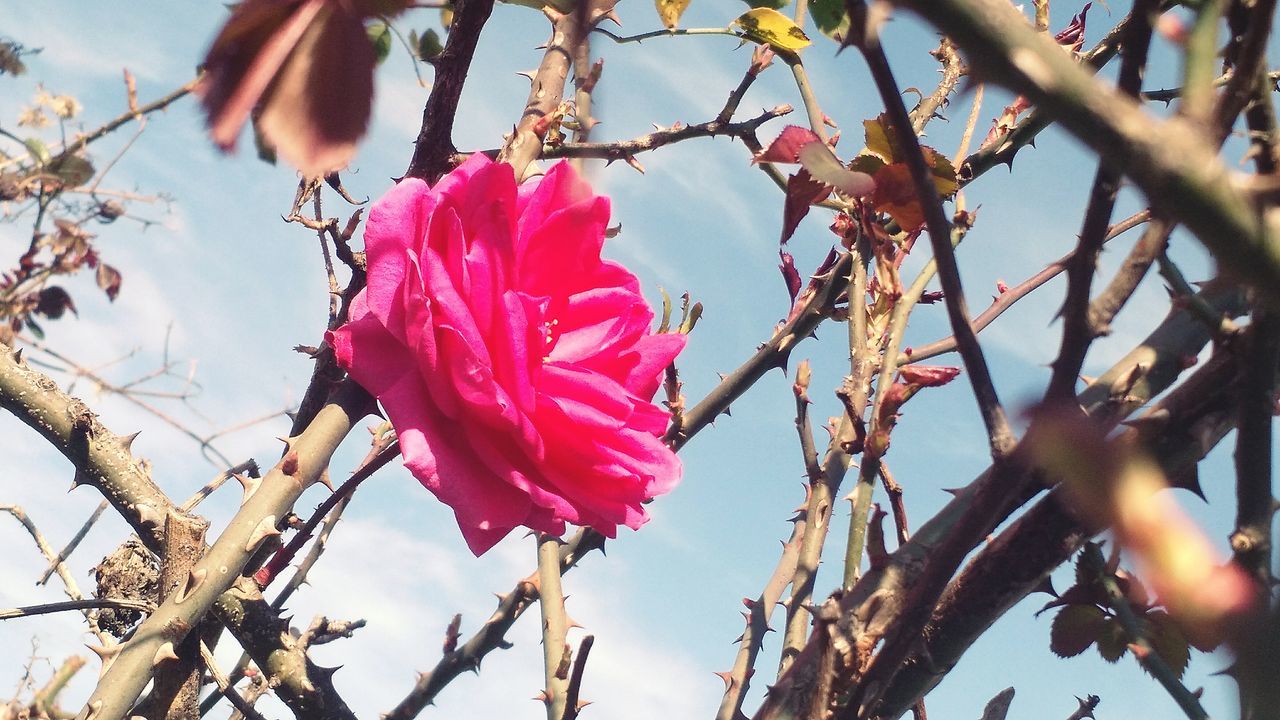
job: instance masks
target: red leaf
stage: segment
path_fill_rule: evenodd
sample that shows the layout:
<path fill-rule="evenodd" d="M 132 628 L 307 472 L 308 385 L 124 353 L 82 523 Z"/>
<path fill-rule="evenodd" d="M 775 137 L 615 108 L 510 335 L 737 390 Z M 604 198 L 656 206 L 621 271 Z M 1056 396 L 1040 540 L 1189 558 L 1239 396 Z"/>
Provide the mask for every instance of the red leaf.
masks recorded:
<path fill-rule="evenodd" d="M 790 254 L 780 249 L 779 252 L 781 263 L 779 266 L 783 276 L 791 302 L 794 305 L 801 288 L 802 283 L 801 278 L 795 266 L 794 257 Z"/>
<path fill-rule="evenodd" d="M 235 7 L 230 18 L 212 44 L 203 64 L 205 73 L 196 90 L 207 113 L 212 138 L 225 152 L 233 149 L 242 127 L 309 25 L 324 6 L 324 0 L 309 0 L 287 3 L 246 0 Z"/>
<path fill-rule="evenodd" d="M 109 300 L 113 302 L 119 294 L 122 281 L 122 275 L 118 270 L 111 266 L 104 263 L 99 263 L 96 269 L 96 280 L 98 287 L 105 292 Z"/>
<path fill-rule="evenodd" d="M 1087 13 L 1093 3 L 1089 2 L 1084 5 L 1080 13 L 1074 16 L 1068 26 L 1055 35 L 1054 39 L 1061 46 L 1074 53 L 1078 52 L 1083 47 Z"/>
<path fill-rule="evenodd" d="M 50 319 L 59 319 L 68 309 L 74 314 L 78 314 L 74 303 L 68 292 L 60 286 L 50 286 L 40 291 L 34 311 Z"/>
<path fill-rule="evenodd" d="M 887 213 L 896 220 L 904 231 L 911 232 L 921 227 L 924 223 L 923 210 L 917 197 L 908 167 L 900 162 L 883 167 L 875 176 L 876 185 L 872 198 L 874 207 L 878 211 Z"/>
<path fill-rule="evenodd" d="M 233 11 L 233 16 L 214 43 L 206 60 L 206 80 L 200 84 L 213 140 L 226 151 L 232 149 L 241 128 L 255 106 L 262 110 L 257 122 L 269 144 L 306 176 L 319 176 L 344 167 L 354 154 L 355 144 L 367 128 L 371 110 L 376 54 L 364 30 L 362 9 L 330 0 L 297 0 L 283 6 L 267 0 L 246 0 Z"/>
<path fill-rule="evenodd" d="M 937 387 L 947 384 L 958 376 L 961 370 L 959 367 L 906 365 L 899 369 L 900 378 L 904 382 L 922 387 Z"/>
<path fill-rule="evenodd" d="M 754 163 L 769 162 L 791 164 L 799 162 L 799 155 L 801 148 L 811 143 L 822 143 L 813 131 L 807 128 L 792 125 L 784 128 L 780 135 L 752 159 Z"/>
<path fill-rule="evenodd" d="M 813 179 L 805 169 L 801 168 L 797 173 L 789 177 L 786 192 L 781 239 L 780 243 L 785 244 L 794 233 L 800 221 L 808 214 L 810 206 L 826 199 L 831 193 L 830 187 Z"/>

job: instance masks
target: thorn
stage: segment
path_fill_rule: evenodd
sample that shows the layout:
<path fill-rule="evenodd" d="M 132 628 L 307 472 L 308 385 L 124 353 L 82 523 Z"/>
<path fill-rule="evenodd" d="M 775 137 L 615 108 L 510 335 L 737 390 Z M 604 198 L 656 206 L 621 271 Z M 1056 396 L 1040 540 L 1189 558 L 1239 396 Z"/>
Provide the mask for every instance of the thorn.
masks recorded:
<path fill-rule="evenodd" d="M 207 576 L 207 569 L 202 568 L 200 569 L 192 569 L 189 573 L 188 577 L 185 582 L 179 589 L 175 599 L 175 604 L 180 604 L 196 590 L 203 585 Z"/>
<path fill-rule="evenodd" d="M 244 492 L 242 497 L 241 506 L 245 505 L 256 492 L 262 484 L 262 478 L 237 474 L 232 476 L 240 483 Z"/>
<path fill-rule="evenodd" d="M 641 174 L 645 174 L 645 169 L 638 160 L 636 160 L 634 156 L 628 155 L 625 159 L 626 163 Z"/>
<path fill-rule="evenodd" d="M 536 70 L 531 70 L 529 71 L 517 72 L 516 74 L 519 76 L 526 77 L 531 84 L 533 82 L 536 76 Z"/>
<path fill-rule="evenodd" d="M 160 645 L 155 654 L 152 661 L 152 667 L 156 667 L 166 660 L 179 660 L 172 642 L 165 642 Z"/>
<path fill-rule="evenodd" d="M 1122 425 L 1142 431 L 1158 432 L 1164 429 L 1168 424 L 1172 417 L 1168 409 L 1162 408 L 1158 408 L 1140 417 L 1123 421 Z"/>
<path fill-rule="evenodd" d="M 270 536 L 278 536 L 282 533 L 276 528 L 276 520 L 274 515 L 268 515 L 260 521 L 251 534 L 249 539 L 246 543 L 245 548 L 245 552 L 253 552 L 258 545 L 265 539 Z"/>
<path fill-rule="evenodd" d="M 84 646 L 100 658 L 101 664 L 99 675 L 99 679 L 104 676 L 111 665 L 122 649 L 123 645 L 117 642 L 102 646 L 86 645 Z"/>
<path fill-rule="evenodd" d="M 73 476 L 73 480 L 71 486 L 68 490 L 69 493 L 82 485 L 89 484 L 89 480 L 87 475 L 78 470 L 77 470 Z"/>
<path fill-rule="evenodd" d="M 327 467 L 321 472 L 321 473 L 315 482 L 319 483 L 326 487 L 330 493 L 336 492 L 330 478 Z"/>
<path fill-rule="evenodd" d="M 148 503 L 138 503 L 134 505 L 134 509 L 137 513 L 142 525 L 147 526 L 161 527 L 165 520 L 156 507 Z"/>
<path fill-rule="evenodd" d="M 722 672 L 714 672 L 715 675 L 719 677 L 724 683 L 726 693 L 733 685 L 732 671 L 724 671 Z"/>
<path fill-rule="evenodd" d="M 75 720 L 93 720 L 99 713 L 104 705 L 104 700 L 95 700 L 86 705 L 77 715 Z"/>
<path fill-rule="evenodd" d="M 14 351 L 12 356 L 15 363 L 19 365 L 23 365 L 24 361 L 23 354 L 23 348 L 19 348 Z"/>
<path fill-rule="evenodd" d="M 117 655 L 121 652 L 123 645 L 117 642 L 109 642 L 109 644 L 104 646 L 98 646 L 86 644 L 84 646 L 100 658 L 104 663 Z"/>
<path fill-rule="evenodd" d="M 118 441 L 125 451 L 131 451 L 131 447 L 136 438 L 140 435 L 141 431 L 138 431 L 131 434 L 116 437 Z"/>

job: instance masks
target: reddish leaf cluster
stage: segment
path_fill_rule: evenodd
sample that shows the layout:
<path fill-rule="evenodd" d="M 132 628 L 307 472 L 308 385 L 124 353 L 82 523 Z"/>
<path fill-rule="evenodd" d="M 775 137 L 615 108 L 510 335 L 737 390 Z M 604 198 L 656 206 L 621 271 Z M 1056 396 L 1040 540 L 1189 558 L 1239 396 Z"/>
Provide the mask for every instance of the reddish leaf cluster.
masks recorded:
<path fill-rule="evenodd" d="M 0 327 L 0 343 L 10 344 L 14 334 L 25 328 L 39 337 L 44 334 L 35 317 L 58 320 L 68 312 L 77 315 L 77 309 L 70 293 L 62 286 L 48 284 L 52 278 L 73 274 L 85 268 L 94 270 L 96 283 L 112 302 L 118 296 L 123 277 L 117 269 L 101 261 L 92 243 L 95 236 L 69 220 L 55 219 L 55 232 L 39 234 L 29 248 L 19 259 L 17 267 L 0 276 Z"/>
<path fill-rule="evenodd" d="M 991 129 L 981 145 L 983 149 L 994 146 L 1005 139 L 1017 125 L 1020 116 L 1031 108 L 1031 102 L 1022 96 L 1018 96 L 1013 102 L 1006 106 L 999 117 L 994 121 Z M 1074 16 L 1069 24 L 1054 36 L 1054 40 L 1066 51 L 1077 58 L 1083 46 L 1087 13 L 1091 6 L 1091 2 L 1085 4 L 1080 13 Z"/>
<path fill-rule="evenodd" d="M 960 368 L 956 367 L 907 365 L 899 369 L 897 379 L 888 389 L 879 401 L 875 429 L 867 436 L 864 452 L 864 462 L 876 460 L 884 456 L 889 447 L 891 433 L 895 425 L 902 405 L 924 387 L 937 387 L 947 384 L 960 374 Z"/>

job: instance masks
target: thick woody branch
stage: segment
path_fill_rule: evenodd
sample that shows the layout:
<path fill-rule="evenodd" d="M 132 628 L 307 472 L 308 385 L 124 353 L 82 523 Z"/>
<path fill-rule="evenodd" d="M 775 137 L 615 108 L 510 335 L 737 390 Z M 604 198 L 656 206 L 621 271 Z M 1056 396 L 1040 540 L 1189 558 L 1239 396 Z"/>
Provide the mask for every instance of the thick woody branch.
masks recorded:
<path fill-rule="evenodd" d="M 563 101 L 566 81 L 569 75 L 574 50 L 581 42 L 584 35 L 611 13 L 616 0 L 583 0 L 585 11 L 562 13 L 550 7 L 543 8 L 552 22 L 552 36 L 547 44 L 543 59 L 532 80 L 530 93 L 520 120 L 509 139 L 499 154 L 499 160 L 513 166 L 517 178 L 524 178 L 527 166 L 541 154 L 546 129 L 539 130 L 540 121 L 552 114 Z"/>
<path fill-rule="evenodd" d="M 457 0 L 454 4 L 454 21 L 443 51 L 431 61 L 435 68 L 435 79 L 423 113 L 422 126 L 416 141 L 414 153 L 405 175 L 424 179 L 432 184 L 451 169 L 450 159 L 456 151 L 451 137 L 458 104 L 481 32 L 492 11 L 494 0 Z"/>
<path fill-rule="evenodd" d="M 0 347 L 0 405 L 41 435 L 71 462 L 75 470 L 74 485 L 87 484 L 99 490 L 133 529 L 152 552 L 163 552 L 164 522 L 168 513 L 177 509 L 128 451 L 134 437 L 117 435 L 106 428 L 83 402 L 61 391 L 51 378 L 34 370 L 21 360 L 20 354 Z"/>
<path fill-rule="evenodd" d="M 876 715 L 891 718 L 899 716 L 940 682 L 972 644 L 1002 615 L 1034 591 L 1053 570 L 1067 560 L 1099 529 L 1086 527 L 1061 505 L 1056 490 L 1033 507 L 989 543 L 949 585 L 924 634 L 923 646 L 910 656 L 885 693 Z M 1234 384 L 1234 356 L 1221 352 L 1143 414 L 1125 434 L 1139 439 L 1169 477 L 1179 477 L 1195 470 L 1195 465 L 1234 425 L 1231 388 Z"/>
<path fill-rule="evenodd" d="M 230 589 L 217 597 L 215 607 L 220 617 L 225 619 L 231 632 L 266 676 L 275 693 L 299 719 L 308 718 L 354 720 L 354 715 L 334 688 L 332 676 L 338 668 L 325 668 L 315 665 L 307 655 L 307 642 L 292 633 L 287 620 L 280 617 L 266 601 L 252 578 L 240 577 Z"/>
<path fill-rule="evenodd" d="M 372 406 L 368 395 L 352 382 L 341 385 L 335 397 L 317 415 L 304 434 L 290 440 L 285 457 L 258 483 L 249 485 L 241 507 L 221 535 L 190 572 L 179 591 L 170 595 L 115 655 L 79 717 L 83 720 L 118 720 L 125 717 L 158 665 L 164 662 L 220 596 L 233 585 L 252 556 L 270 536 L 279 534 L 278 527 L 303 491 L 320 478 L 339 443 Z M 300 717 L 350 718 L 351 712 L 340 702 L 293 707 Z"/>
<path fill-rule="evenodd" d="M 837 598 L 833 609 L 840 621 L 831 627 L 842 648 L 854 649 L 860 639 L 879 638 L 902 615 L 910 591 L 919 581 L 928 559 L 948 543 L 954 528 L 968 517 L 982 516 L 994 527 L 1035 492 L 1029 489 L 1019 495 L 1011 488 L 1031 488 L 1030 478 L 989 469 L 957 493 L 953 500 L 916 530 L 909 541 L 890 555 L 885 565 L 864 575 L 857 585 Z M 1185 366 L 1182 359 L 1199 351 L 1210 339 L 1210 331 L 1190 309 L 1177 309 L 1147 337 L 1145 341 L 1083 391 L 1078 399 L 1081 405 L 1106 428 L 1114 427 L 1120 420 L 1172 385 Z M 816 671 L 831 639 L 815 637 L 806 645 L 786 674 L 777 682 L 755 718 L 796 718 L 824 674 Z M 1217 289 L 1206 290 L 1203 297 L 1226 315 L 1237 315 L 1244 311 L 1242 293 Z M 983 503 L 996 506 L 1003 511 L 993 514 Z M 1003 503 L 993 503 L 992 497 L 1003 497 Z M 974 544 L 962 548 L 966 554 Z"/>

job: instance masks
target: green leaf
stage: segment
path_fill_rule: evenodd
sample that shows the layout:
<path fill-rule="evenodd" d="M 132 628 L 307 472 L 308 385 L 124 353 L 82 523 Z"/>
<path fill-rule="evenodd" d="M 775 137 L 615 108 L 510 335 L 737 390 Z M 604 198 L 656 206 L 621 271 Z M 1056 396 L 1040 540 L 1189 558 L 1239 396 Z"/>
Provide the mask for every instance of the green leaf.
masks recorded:
<path fill-rule="evenodd" d="M 930 168 L 935 186 L 940 196 L 945 199 L 955 194 L 959 187 L 955 168 L 947 157 L 928 146 L 922 146 L 922 153 Z"/>
<path fill-rule="evenodd" d="M 1144 624 L 1144 628 L 1148 640 L 1156 652 L 1173 671 L 1176 676 L 1181 678 L 1189 662 L 1189 642 L 1181 630 L 1166 612 L 1158 610 L 1147 614 Z"/>
<path fill-rule="evenodd" d="M 442 53 L 444 48 L 439 35 L 434 29 L 428 29 L 415 41 L 411 39 L 411 44 L 414 48 L 419 58 L 425 61 L 429 61 Z"/>
<path fill-rule="evenodd" d="M 48 169 L 55 174 L 66 187 L 75 187 L 83 185 L 91 180 L 96 172 L 91 162 L 84 158 L 76 155 L 69 155 L 63 154 L 52 160 L 48 165 Z"/>
<path fill-rule="evenodd" d="M 366 27 L 366 31 L 375 51 L 375 55 L 377 63 L 381 64 L 389 55 L 392 45 L 392 34 L 388 25 L 384 22 L 378 21 L 370 24 Z"/>
<path fill-rule="evenodd" d="M 752 8 L 760 8 L 762 7 L 780 10 L 790 4 L 790 0 L 742 0 Z"/>
<path fill-rule="evenodd" d="M 1097 639 L 1097 645 L 1098 651 L 1102 658 L 1110 663 L 1114 663 L 1126 654 L 1128 647 L 1129 639 L 1119 621 L 1112 617 L 1108 617 L 1104 621 Z"/>
<path fill-rule="evenodd" d="M 855 157 L 849 164 L 849 169 L 859 172 L 862 172 L 873 176 L 887 165 L 882 158 L 866 152 Z"/>
<path fill-rule="evenodd" d="M 47 147 L 40 139 L 32 137 L 24 140 L 24 144 L 32 158 L 37 164 L 42 165 L 49 163 L 51 156 Z"/>
<path fill-rule="evenodd" d="M 849 32 L 849 20 L 846 10 L 846 0 L 811 0 L 809 4 L 809 11 L 816 25 L 821 32 L 834 40 L 842 42 Z"/>
<path fill-rule="evenodd" d="M 886 114 L 883 113 L 873 119 L 863 121 L 865 142 L 868 151 L 890 163 L 901 161 L 903 154 L 894 129 Z"/>
<path fill-rule="evenodd" d="M 1071 605 L 1063 608 L 1055 617 L 1051 628 L 1050 643 L 1050 650 L 1060 657 L 1066 658 L 1078 655 L 1096 641 L 1102 629 L 1105 618 L 1101 610 L 1094 605 Z"/>

